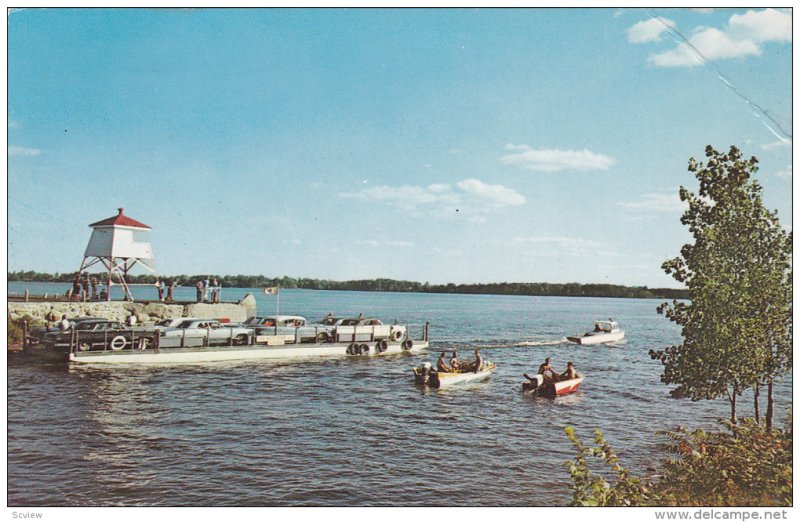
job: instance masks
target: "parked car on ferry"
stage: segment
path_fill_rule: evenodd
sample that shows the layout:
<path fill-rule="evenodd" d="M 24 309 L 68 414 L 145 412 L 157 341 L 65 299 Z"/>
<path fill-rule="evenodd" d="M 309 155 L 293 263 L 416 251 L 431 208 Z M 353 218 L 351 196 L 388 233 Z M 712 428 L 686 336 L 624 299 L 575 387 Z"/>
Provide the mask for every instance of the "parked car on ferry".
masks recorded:
<path fill-rule="evenodd" d="M 329 335 L 333 328 L 321 325 L 309 325 L 305 317 L 290 315 L 277 315 L 275 316 L 255 316 L 247 319 L 241 326 L 254 328 L 256 336 L 275 336 L 282 337 L 284 342 L 315 342 L 313 341 L 325 342 L 329 339 Z"/>
<path fill-rule="evenodd" d="M 373 318 L 344 318 L 336 321 L 333 334 L 339 342 L 357 342 L 375 340 L 384 340 L 398 342 L 406 336 L 406 327 L 401 325 L 384 325 L 380 320 Z"/>
<path fill-rule="evenodd" d="M 28 332 L 27 341 L 30 345 L 35 345 L 42 342 L 47 334 L 53 334 L 63 332 L 59 327 L 57 322 L 53 325 L 47 324 L 49 326 L 33 328 Z M 102 318 L 92 317 L 80 317 L 78 318 L 68 319 L 69 325 L 68 331 L 80 322 L 87 321 L 106 320 Z"/>
<path fill-rule="evenodd" d="M 68 348 L 73 339 L 77 350 L 84 351 L 91 349 L 103 349 L 120 350 L 142 339 L 147 339 L 146 330 L 140 327 L 130 327 L 119 321 L 115 321 L 99 318 L 86 318 L 74 323 L 71 328 L 63 331 L 57 330 L 47 332 L 40 338 L 40 342 L 57 348 Z"/>
<path fill-rule="evenodd" d="M 173 327 L 160 329 L 160 346 L 167 347 L 191 346 L 212 345 L 245 345 L 249 343 L 253 333 L 252 328 L 226 325 L 217 320 L 185 318 Z"/>
<path fill-rule="evenodd" d="M 150 328 L 158 331 L 170 328 L 175 328 L 179 325 L 189 320 L 200 320 L 199 318 L 185 317 L 178 317 L 176 318 L 169 318 L 163 319 L 157 322 Z"/>

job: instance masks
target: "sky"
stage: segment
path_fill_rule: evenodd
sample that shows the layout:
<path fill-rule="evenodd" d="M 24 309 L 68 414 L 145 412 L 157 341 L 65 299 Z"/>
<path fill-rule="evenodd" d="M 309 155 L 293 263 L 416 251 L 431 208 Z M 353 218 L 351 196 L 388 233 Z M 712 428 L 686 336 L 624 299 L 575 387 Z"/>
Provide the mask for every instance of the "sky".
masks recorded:
<path fill-rule="evenodd" d="M 739 9 L 529 9 L 24 9 L 8 16 L 8 270 L 77 271 L 91 233 L 88 224 L 114 215 L 124 206 L 125 214 L 152 227 L 149 237 L 160 274 L 256 274 L 341 280 L 385 277 L 433 283 L 566 282 L 681 287 L 660 268 L 691 238 L 681 222 L 680 185 L 696 192 L 697 182 L 687 170 L 689 157 L 703 158 L 706 144 L 725 151 L 733 144 L 761 161 L 758 175 L 767 208 L 776 210 L 787 231 L 792 227 L 792 48 L 791 11 L 765 8 Z"/>

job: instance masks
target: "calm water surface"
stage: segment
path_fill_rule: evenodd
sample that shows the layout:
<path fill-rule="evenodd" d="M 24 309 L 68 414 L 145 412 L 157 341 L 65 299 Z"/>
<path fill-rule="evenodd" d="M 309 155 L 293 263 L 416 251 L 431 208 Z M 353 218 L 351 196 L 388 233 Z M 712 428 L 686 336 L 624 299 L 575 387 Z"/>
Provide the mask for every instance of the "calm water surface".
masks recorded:
<path fill-rule="evenodd" d="M 569 502 L 568 474 L 562 463 L 574 456 L 562 428 L 571 424 L 588 443 L 594 429 L 601 429 L 626 464 L 643 473 L 658 460 L 655 431 L 682 425 L 713 428 L 728 412 L 725 400 L 697 402 L 669 399 L 668 388 L 659 382 L 660 364 L 649 359 L 648 350 L 680 342 L 679 330 L 656 312 L 657 300 L 442 295 L 281 290 L 280 311 L 320 318 L 330 311 L 337 315 L 363 314 L 409 323 L 431 322 L 432 348 L 428 353 L 395 357 L 137 367 L 70 368 L 13 355 L 8 360 L 8 505 L 285 506 L 445 505 L 469 492 L 473 505 L 550 506 Z M 499 367 L 489 381 L 440 392 L 414 386 L 411 368 L 425 361 L 435 362 L 438 350 L 458 350 L 465 359 L 476 346 Z M 521 373 L 534 371 L 547 355 L 559 371 L 571 360 L 587 376 L 579 393 L 554 400 L 533 398 L 520 393 Z M 626 330 L 626 340 L 615 346 L 581 347 L 564 343 L 564 336 L 588 330 L 594 320 L 612 317 Z M 252 289 L 224 289 L 224 299 L 236 299 L 249 291 L 258 297 L 260 313 L 275 313 L 276 300 Z M 791 396 L 788 382 L 778 389 L 779 411 L 785 411 Z M 751 414 L 747 398 L 742 401 L 742 415 Z"/>

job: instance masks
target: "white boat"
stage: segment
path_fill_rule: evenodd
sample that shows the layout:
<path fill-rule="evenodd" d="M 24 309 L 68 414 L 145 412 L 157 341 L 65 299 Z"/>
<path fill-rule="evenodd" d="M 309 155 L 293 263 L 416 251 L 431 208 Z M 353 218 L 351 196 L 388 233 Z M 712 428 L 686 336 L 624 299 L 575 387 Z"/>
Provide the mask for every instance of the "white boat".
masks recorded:
<path fill-rule="evenodd" d="M 156 342 L 131 344 L 123 349 L 113 350 L 107 346 L 83 351 L 76 349 L 80 339 L 76 339 L 69 352 L 69 361 L 74 364 L 109 363 L 154 364 L 193 363 L 258 359 L 297 359 L 321 357 L 356 357 L 393 355 L 405 353 L 417 353 L 429 347 L 427 324 L 422 327 L 422 339 L 410 339 L 405 328 L 403 339 L 373 338 L 347 342 L 332 340 L 328 342 L 311 341 L 307 342 L 286 342 L 286 338 L 280 332 L 276 335 L 252 335 L 248 344 L 238 345 L 234 342 L 220 346 L 209 346 L 207 342 L 202 346 L 176 346 L 162 347 Z"/>
<path fill-rule="evenodd" d="M 607 321 L 596 321 L 593 330 L 582 335 L 568 336 L 567 340 L 571 342 L 584 345 L 599 344 L 622 340 L 625 336 L 625 332 L 619 329 L 617 322 L 610 319 Z"/>
<path fill-rule="evenodd" d="M 578 378 L 559 381 L 555 382 L 551 380 L 547 380 L 540 374 L 530 377 L 526 374 L 528 381 L 522 384 L 522 391 L 534 393 L 538 396 L 552 398 L 576 392 L 584 379 L 584 375 L 578 374 Z"/>
<path fill-rule="evenodd" d="M 496 365 L 487 361 L 483 365 L 480 371 L 442 372 L 433 370 L 429 362 L 424 363 L 421 367 L 413 368 L 413 372 L 415 376 L 415 382 L 418 384 L 428 385 L 437 388 L 442 388 L 465 383 L 487 380 L 496 368 Z"/>

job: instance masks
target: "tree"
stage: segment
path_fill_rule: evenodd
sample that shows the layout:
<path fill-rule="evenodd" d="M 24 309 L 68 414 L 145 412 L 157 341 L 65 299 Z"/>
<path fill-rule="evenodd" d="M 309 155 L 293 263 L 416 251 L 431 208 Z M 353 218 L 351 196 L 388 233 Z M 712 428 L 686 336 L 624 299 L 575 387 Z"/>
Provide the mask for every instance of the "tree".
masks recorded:
<path fill-rule="evenodd" d="M 661 267 L 690 290 L 691 302 L 664 303 L 657 310 L 682 328 L 683 343 L 663 350 L 651 350 L 650 355 L 663 363 L 662 383 L 677 385 L 670 395 L 698 400 L 727 396 L 731 406 L 731 423 L 736 424 L 736 399 L 745 390 L 765 383 L 769 388 L 766 421 L 769 430 L 774 410 L 773 381 L 791 368 L 792 307 L 791 302 L 791 234 L 784 231 L 775 213 L 765 209 L 761 197 L 762 187 L 750 178 L 757 170 L 757 158 L 744 159 L 736 146 L 724 155 L 708 146 L 706 150 L 706 165 L 690 158 L 688 170 L 694 173 L 700 184 L 697 196 L 681 186 L 679 197 L 690 205 L 680 221 L 690 229 L 695 243 L 682 246 L 680 256 L 665 262 Z"/>
<path fill-rule="evenodd" d="M 785 423 L 785 428 L 769 431 L 748 418 L 735 427 L 735 432 L 678 429 L 658 433 L 668 441 L 656 446 L 671 456 L 658 465 L 658 477 L 642 478 L 635 476 L 623 466 L 601 432 L 595 431 L 594 446 L 584 446 L 571 427 L 566 427 L 565 431 L 576 451 L 575 460 L 564 462 L 569 470 L 573 496 L 571 506 L 791 506 L 793 501 L 793 444 L 792 421 L 790 416 Z"/>

